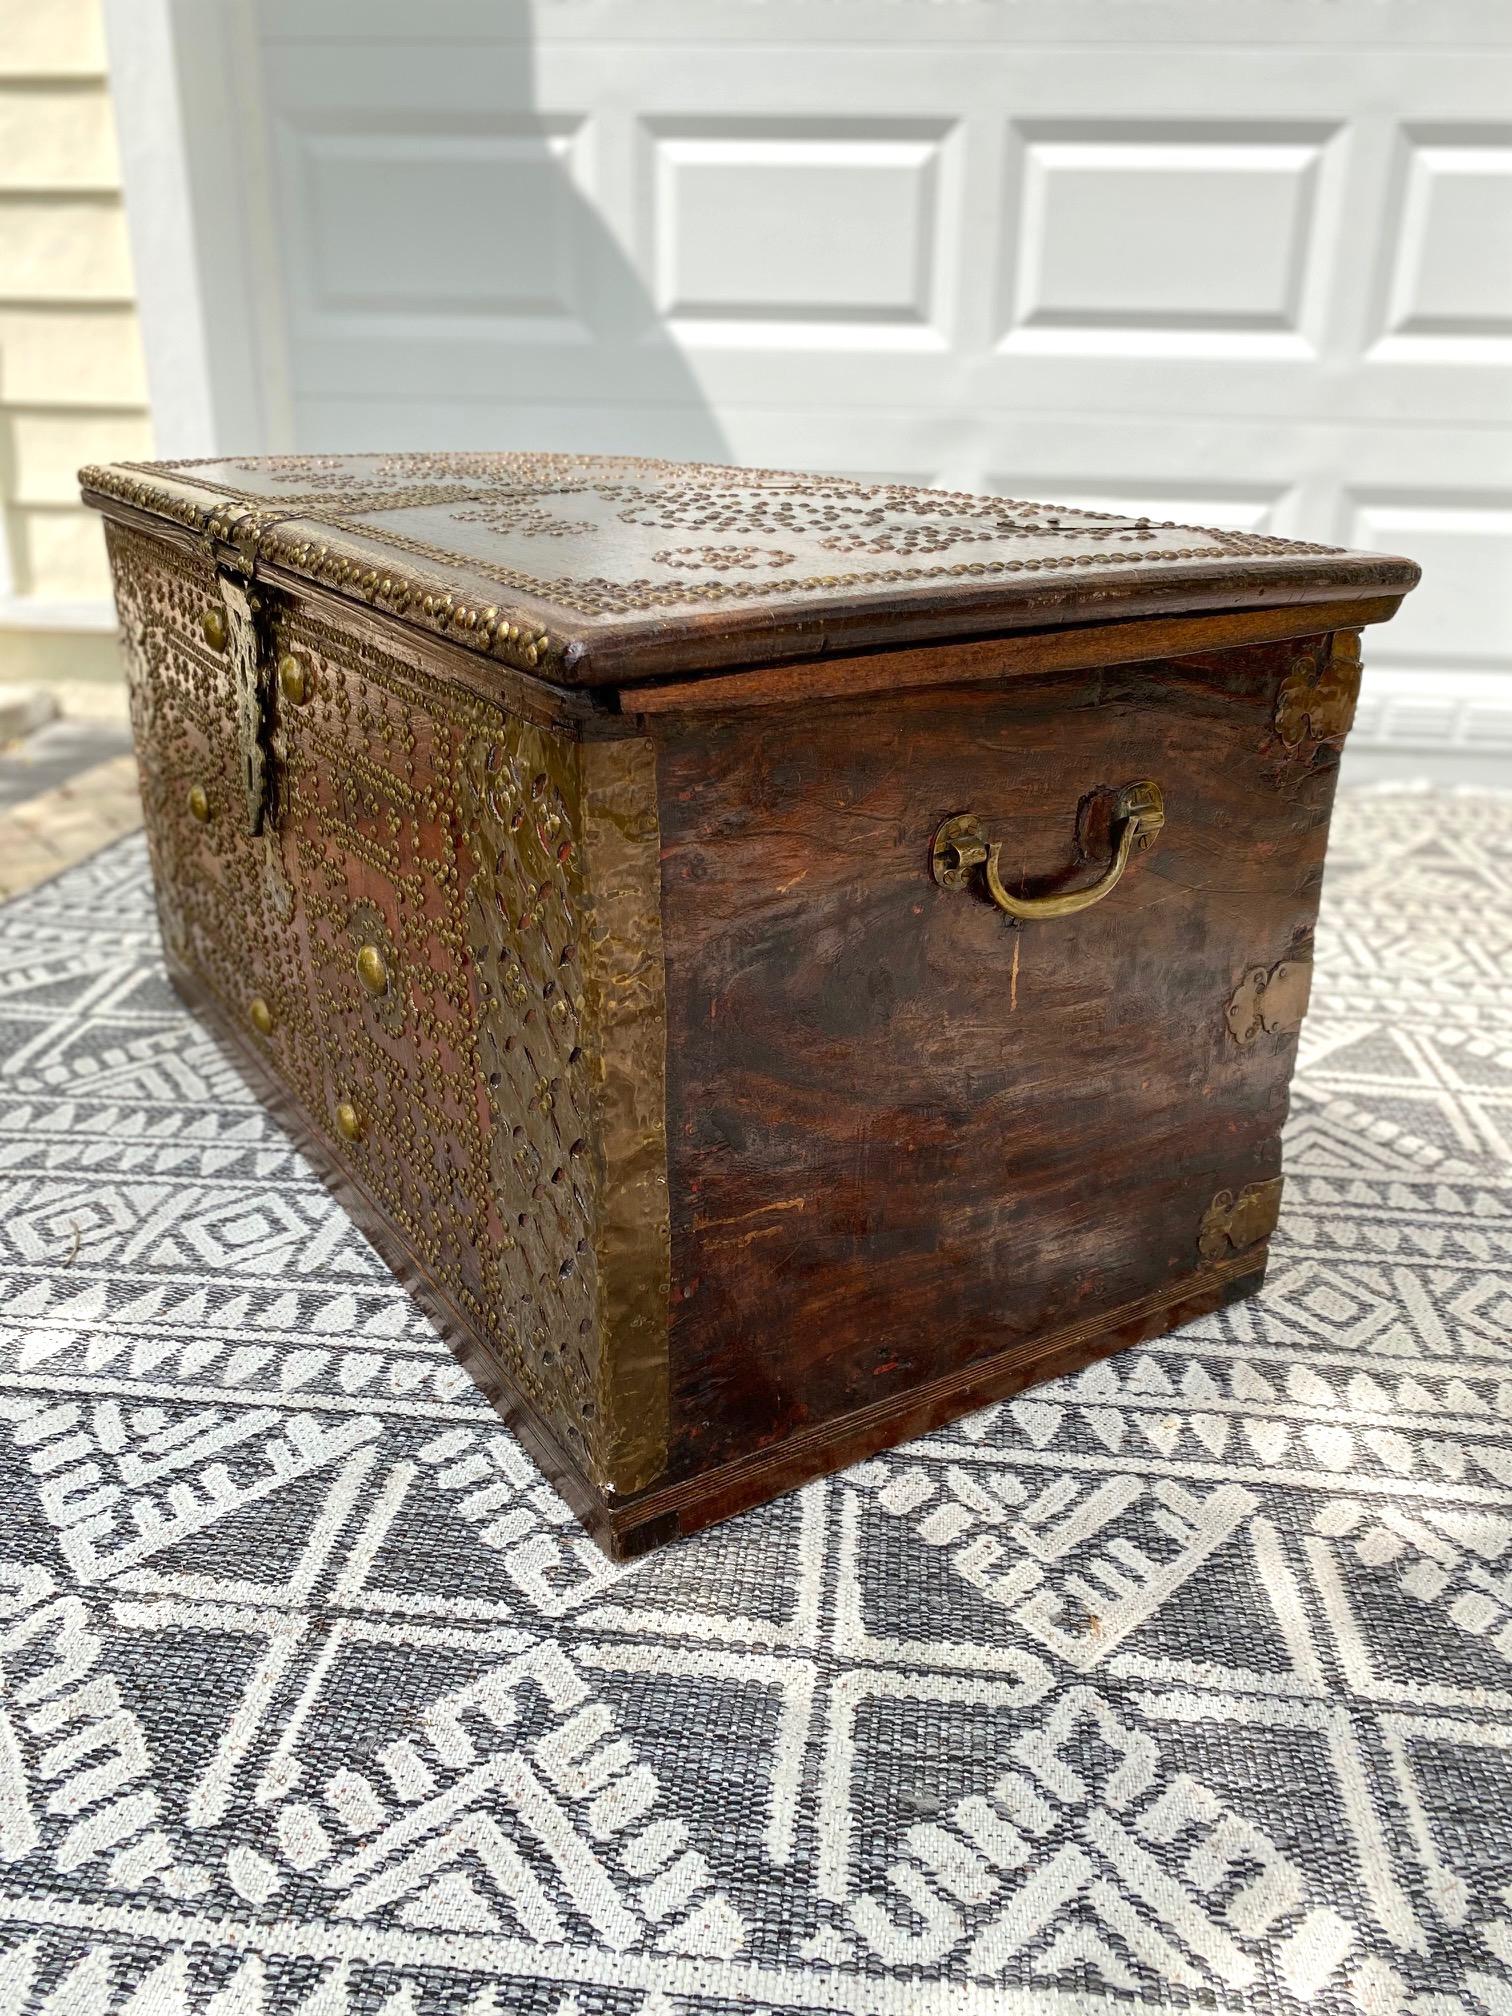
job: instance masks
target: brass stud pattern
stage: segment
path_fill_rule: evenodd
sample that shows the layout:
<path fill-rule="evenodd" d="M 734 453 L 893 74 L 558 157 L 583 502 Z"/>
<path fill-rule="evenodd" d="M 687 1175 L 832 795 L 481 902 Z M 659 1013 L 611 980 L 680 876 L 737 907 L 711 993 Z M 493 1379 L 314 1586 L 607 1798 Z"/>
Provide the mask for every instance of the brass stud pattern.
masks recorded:
<path fill-rule="evenodd" d="M 255 841 L 215 812 L 244 789 L 228 660 L 206 658 L 201 639 L 201 614 L 218 587 L 211 561 L 108 521 L 106 534 L 123 634 L 128 693 L 142 781 L 146 834 L 152 858 L 159 916 L 168 959 L 205 984 L 237 1022 L 249 1021 L 248 975 L 255 974 L 262 999 L 277 1006 L 278 1068 L 306 1111 L 328 1112 L 320 1044 L 287 913 L 279 915 L 272 893 L 285 881 L 280 858 L 266 839 Z"/>
<path fill-rule="evenodd" d="M 274 1017 L 267 1001 L 260 995 L 252 998 L 248 1004 L 247 1012 L 249 1021 L 257 1033 L 264 1037 L 271 1035 L 274 1025 Z"/>
<path fill-rule="evenodd" d="M 479 1006 L 479 1055 L 490 1104 L 487 1175 L 500 1212 L 493 1275 L 516 1332 L 510 1351 L 530 1365 L 528 1392 L 550 1394 L 573 1447 L 591 1453 L 598 1443 L 598 1265 L 594 1240 L 599 1208 L 587 1144 L 594 1136 L 580 951 L 586 921 L 580 831 L 582 785 L 577 748 L 559 737 L 506 716 L 479 723 L 461 750 L 459 808 L 470 863 L 465 910 L 468 956 Z"/>
<path fill-rule="evenodd" d="M 366 900 L 347 908 L 343 883 L 322 873 L 320 901 L 321 913 L 329 925 L 331 957 L 340 957 L 339 948 L 344 941 L 349 965 L 344 975 L 330 971 L 329 984 L 333 999 L 340 995 L 343 1015 L 362 1013 L 365 1031 L 376 1025 L 401 1042 L 415 1031 L 412 1004 L 396 981 L 400 968 L 398 947 L 386 917 L 376 904 Z M 385 849 L 382 858 L 387 875 L 398 873 L 397 857 Z M 358 986 L 350 985 L 354 975 Z"/>
<path fill-rule="evenodd" d="M 490 1338 L 519 1390 L 552 1420 L 591 1469 L 597 1431 L 597 1282 L 589 1084 L 576 957 L 581 899 L 570 807 L 578 788 L 575 747 L 428 673 L 424 676 L 337 627 L 304 613 L 286 627 L 315 674 L 312 704 L 288 728 L 286 832 L 309 935 L 314 1003 L 329 1070 L 362 1085 L 364 1179 L 421 1262 Z M 363 945 L 376 946 L 389 974 L 387 993 L 370 995 L 356 965 Z M 349 871 L 355 860 L 384 901 L 350 904 Z M 423 945 L 399 988 L 395 951 Z M 439 825 L 456 843 L 440 853 L 424 836 Z M 478 1114 L 479 1081 L 487 1088 L 488 1117 Z"/>

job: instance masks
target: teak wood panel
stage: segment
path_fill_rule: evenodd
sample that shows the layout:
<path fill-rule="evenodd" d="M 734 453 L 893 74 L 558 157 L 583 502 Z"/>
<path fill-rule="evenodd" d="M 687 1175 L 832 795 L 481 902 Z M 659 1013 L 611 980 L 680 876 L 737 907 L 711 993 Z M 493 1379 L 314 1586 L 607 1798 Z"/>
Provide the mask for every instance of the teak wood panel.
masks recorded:
<path fill-rule="evenodd" d="M 671 1478 L 737 1458 L 1058 1329 L 1167 1290 L 1199 1269 L 1199 1221 L 1216 1192 L 1275 1177 L 1296 1036 L 1276 1032 L 1242 1049 L 1228 1032 L 1224 1008 L 1245 971 L 1309 951 L 1336 772 L 1333 749 L 1287 751 L 1272 724 L 1278 688 L 1302 647 L 1290 642 L 1128 670 L 1096 670 L 1002 688 L 902 695 L 888 708 L 847 704 L 657 721 L 668 1017 L 668 1159 L 672 1203 Z M 1166 791 L 1166 829 L 1105 901 L 1075 917 L 1013 926 L 977 893 L 941 890 L 928 873 L 930 839 L 944 817 L 971 809 L 1004 844 L 1005 869 L 1038 888 L 1096 876 L 1102 791 L 1147 776 Z"/>

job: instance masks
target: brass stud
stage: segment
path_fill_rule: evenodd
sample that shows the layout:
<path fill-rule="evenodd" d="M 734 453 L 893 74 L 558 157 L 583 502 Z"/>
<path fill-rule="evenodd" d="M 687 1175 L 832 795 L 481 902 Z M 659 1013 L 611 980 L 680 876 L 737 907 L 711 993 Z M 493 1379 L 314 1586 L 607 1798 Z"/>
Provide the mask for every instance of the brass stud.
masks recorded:
<path fill-rule="evenodd" d="M 380 996 L 387 992 L 389 981 L 388 970 L 379 948 L 372 944 L 365 944 L 359 950 L 356 961 L 356 970 L 363 985 L 371 995 Z"/>
<path fill-rule="evenodd" d="M 278 681 L 282 697 L 292 705 L 302 705 L 309 697 L 311 681 L 307 668 L 299 657 L 292 652 L 285 652 L 278 661 Z"/>
<path fill-rule="evenodd" d="M 214 651 L 220 652 L 225 649 L 228 637 L 228 628 L 224 609 L 212 606 L 204 610 L 201 619 L 202 630 L 206 641 Z"/>
<path fill-rule="evenodd" d="M 247 1011 L 250 1022 L 259 1035 L 266 1037 L 271 1034 L 274 1024 L 273 1014 L 266 1000 L 260 996 L 254 996 L 249 1003 Z"/>
<path fill-rule="evenodd" d="M 336 1106 L 335 1117 L 337 1130 L 347 1142 L 355 1142 L 359 1140 L 363 1132 L 362 1118 L 353 1104 L 348 1101 L 343 1101 Z"/>
<path fill-rule="evenodd" d="M 202 785 L 196 783 L 190 787 L 187 796 L 187 807 L 192 817 L 201 824 L 208 823 L 210 816 L 210 806 L 207 793 Z"/>

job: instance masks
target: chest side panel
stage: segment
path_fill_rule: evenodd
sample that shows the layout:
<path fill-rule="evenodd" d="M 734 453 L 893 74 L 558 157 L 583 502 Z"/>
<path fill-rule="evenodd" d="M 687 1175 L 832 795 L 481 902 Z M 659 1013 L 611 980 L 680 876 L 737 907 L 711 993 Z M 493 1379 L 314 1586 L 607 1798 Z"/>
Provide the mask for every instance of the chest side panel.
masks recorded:
<path fill-rule="evenodd" d="M 1140 668 L 898 698 L 889 704 L 669 720 L 658 726 L 668 1023 L 668 1150 L 672 1213 L 672 1475 L 731 1459 L 1178 1285 L 1264 1232 L 1265 1188 L 1227 1236 L 1214 1196 L 1274 1183 L 1295 1043 L 1296 970 L 1308 961 L 1336 770 L 1337 720 L 1322 720 L 1327 639 Z M 1109 861 L 1111 793 L 1146 777 L 1163 788 L 1167 825 L 1104 901 L 1076 915 L 1013 925 L 974 887 L 952 892 L 931 879 L 931 836 L 950 815 L 973 811 L 1001 850 L 1002 881 L 1023 892 L 1087 885 Z M 1252 999 L 1279 965 L 1268 1025 Z"/>

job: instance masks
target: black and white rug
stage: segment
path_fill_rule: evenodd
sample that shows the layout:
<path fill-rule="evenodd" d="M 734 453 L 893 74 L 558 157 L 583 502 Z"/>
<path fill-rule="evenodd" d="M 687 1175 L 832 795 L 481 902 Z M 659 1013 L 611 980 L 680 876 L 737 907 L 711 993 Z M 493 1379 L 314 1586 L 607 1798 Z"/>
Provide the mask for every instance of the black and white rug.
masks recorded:
<path fill-rule="evenodd" d="M 1293 1116 L 1286 1209 L 1264 1298 L 996 1409 L 628 1569 L 610 1568 L 573 1525 L 399 1290 L 165 986 L 139 840 L 0 910 L 0 2009 L 8 2016 L 502 2016 L 681 2016 L 809 2010 L 860 2016 L 1177 2009 L 1512 2016 L 1512 801 L 1392 793 L 1342 802 Z"/>

